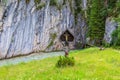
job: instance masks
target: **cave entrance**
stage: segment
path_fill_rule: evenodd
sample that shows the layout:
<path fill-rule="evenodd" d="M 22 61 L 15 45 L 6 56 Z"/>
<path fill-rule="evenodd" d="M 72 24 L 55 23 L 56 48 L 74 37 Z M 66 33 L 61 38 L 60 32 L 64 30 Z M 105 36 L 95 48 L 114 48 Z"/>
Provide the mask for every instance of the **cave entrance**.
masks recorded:
<path fill-rule="evenodd" d="M 67 30 L 60 36 L 60 40 L 66 42 L 70 42 L 74 41 L 74 36 Z"/>
<path fill-rule="evenodd" d="M 69 46 L 70 42 L 73 42 L 74 41 L 74 37 L 67 29 L 60 37 L 60 39 L 63 43 L 64 41 L 63 45 L 64 49 L 63 47 L 65 53 L 65 57 L 67 57 L 69 54 L 70 44 Z"/>

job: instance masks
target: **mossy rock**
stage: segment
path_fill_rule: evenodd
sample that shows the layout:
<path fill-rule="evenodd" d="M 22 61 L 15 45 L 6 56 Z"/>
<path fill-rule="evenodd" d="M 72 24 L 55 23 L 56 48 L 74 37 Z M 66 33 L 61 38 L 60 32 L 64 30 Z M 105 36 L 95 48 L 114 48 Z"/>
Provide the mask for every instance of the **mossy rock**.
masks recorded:
<path fill-rule="evenodd" d="M 43 8 L 44 6 L 45 8 L 45 3 L 43 3 L 39 4 L 36 8 L 36 10 L 39 10 Z"/>
<path fill-rule="evenodd" d="M 48 48 L 50 48 L 54 43 L 54 41 L 57 36 L 57 35 L 58 34 L 54 33 L 50 35 L 51 37 L 51 41 L 47 47 Z"/>
<path fill-rule="evenodd" d="M 41 2 L 41 0 L 34 0 L 35 5 L 39 5 Z"/>

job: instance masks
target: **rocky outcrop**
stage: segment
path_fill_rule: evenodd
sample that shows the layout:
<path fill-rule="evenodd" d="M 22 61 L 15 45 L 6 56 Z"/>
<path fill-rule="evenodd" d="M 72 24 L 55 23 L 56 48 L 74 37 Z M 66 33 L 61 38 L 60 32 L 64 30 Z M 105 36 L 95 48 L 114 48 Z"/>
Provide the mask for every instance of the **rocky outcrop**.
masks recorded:
<path fill-rule="evenodd" d="M 114 19 L 110 17 L 106 19 L 105 29 L 105 33 L 104 38 L 105 42 L 110 44 L 112 40 L 112 35 L 113 31 L 117 29 L 117 23 L 113 20 Z"/>
<path fill-rule="evenodd" d="M 76 37 L 75 42 L 76 48 L 83 48 L 85 46 L 86 42 L 86 37 L 87 27 L 86 22 L 82 15 L 80 14 L 78 14 L 77 24 L 75 30 L 75 35 Z"/>
<path fill-rule="evenodd" d="M 75 44 L 77 44 L 77 42 L 81 42 L 85 41 L 85 28 L 86 30 L 85 21 L 79 13 L 79 19 L 78 17 L 79 24 L 77 25 L 75 25 L 74 12 L 70 9 L 75 7 L 73 6 L 75 5 L 71 5 L 71 3 L 67 2 L 65 4 L 58 8 L 57 6 L 51 6 L 50 4 L 50 0 L 41 0 L 41 4 L 42 3 L 46 5 L 42 5 L 38 8 L 36 8 L 36 6 L 34 2 L 34 0 L 30 0 L 29 4 L 24 1 L 26 0 L 19 0 L 21 1 L 15 0 L 10 0 L 10 1 L 6 8 L 3 17 L 2 15 L 3 21 L 2 26 L 3 28 L 1 33 L 0 34 L 0 59 L 3 58 L 7 58 L 19 55 L 30 54 L 28 53 L 43 51 L 49 51 L 62 50 L 63 46 L 63 45 L 59 38 L 62 33 L 67 30 L 74 36 L 74 41 L 72 42 L 70 42 L 70 48 L 73 49 L 75 48 Z M 62 4 L 63 1 L 62 0 L 58 0 L 60 4 Z M 74 3 L 73 0 L 72 0 L 72 4 Z M 84 5 L 83 8 L 85 5 L 84 3 Z"/>

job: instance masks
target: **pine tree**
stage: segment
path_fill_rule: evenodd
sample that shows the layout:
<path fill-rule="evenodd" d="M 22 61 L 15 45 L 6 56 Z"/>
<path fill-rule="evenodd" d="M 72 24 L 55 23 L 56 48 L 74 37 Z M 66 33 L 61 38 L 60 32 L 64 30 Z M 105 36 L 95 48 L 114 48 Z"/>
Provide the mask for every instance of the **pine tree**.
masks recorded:
<path fill-rule="evenodd" d="M 105 11 L 104 7 L 103 0 L 92 0 L 91 9 L 90 14 L 89 18 L 90 16 L 89 25 L 89 37 L 90 37 L 92 41 L 93 39 L 96 45 L 101 45 L 104 34 L 105 28 Z"/>

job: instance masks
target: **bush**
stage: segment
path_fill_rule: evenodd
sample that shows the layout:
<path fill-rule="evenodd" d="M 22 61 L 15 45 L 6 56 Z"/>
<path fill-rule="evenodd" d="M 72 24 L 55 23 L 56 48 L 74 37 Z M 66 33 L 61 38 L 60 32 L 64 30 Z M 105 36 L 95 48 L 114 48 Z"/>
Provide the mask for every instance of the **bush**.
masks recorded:
<path fill-rule="evenodd" d="M 42 0 L 34 0 L 35 5 L 39 5 L 41 1 Z"/>
<path fill-rule="evenodd" d="M 44 6 L 45 8 L 45 4 L 43 3 L 39 4 L 36 8 L 36 10 L 39 10 L 43 8 Z"/>
<path fill-rule="evenodd" d="M 120 46 L 112 46 L 112 48 L 119 50 L 120 50 Z"/>
<path fill-rule="evenodd" d="M 57 5 L 57 0 L 50 0 L 50 6 L 57 6 L 58 4 Z"/>
<path fill-rule="evenodd" d="M 59 60 L 57 62 L 56 67 L 61 67 L 74 66 L 75 64 L 75 62 L 74 57 L 68 57 L 62 56 L 64 57 L 60 56 Z"/>
<path fill-rule="evenodd" d="M 111 46 L 109 42 L 108 44 L 107 42 L 103 40 L 102 45 L 107 48 L 108 47 L 110 47 Z"/>

